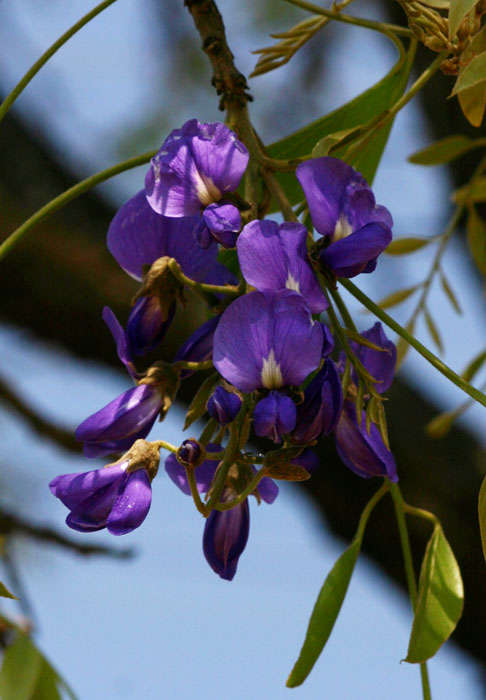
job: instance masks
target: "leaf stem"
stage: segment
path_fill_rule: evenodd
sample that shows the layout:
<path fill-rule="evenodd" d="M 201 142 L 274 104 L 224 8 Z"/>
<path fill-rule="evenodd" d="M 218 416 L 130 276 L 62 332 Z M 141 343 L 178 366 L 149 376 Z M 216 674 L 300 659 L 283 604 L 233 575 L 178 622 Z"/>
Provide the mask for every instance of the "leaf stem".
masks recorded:
<path fill-rule="evenodd" d="M 390 482 L 390 490 L 394 506 L 401 544 L 407 581 L 412 608 L 414 613 L 417 605 L 417 589 L 409 538 L 404 512 L 406 508 L 400 489 L 397 484 Z M 425 700 L 431 700 L 431 693 L 426 662 L 420 664 L 423 698 Z"/>
<path fill-rule="evenodd" d="M 474 399 L 486 407 L 486 395 L 471 385 L 457 374 L 407 331 L 348 279 L 340 278 L 339 282 L 357 299 L 368 309 L 376 315 L 381 320 L 411 345 L 433 366 L 457 386 Z"/>
<path fill-rule="evenodd" d="M 131 158 L 99 172 L 79 182 L 50 201 L 36 212 L 4 240 L 0 246 L 0 259 L 7 255 L 26 233 L 71 201 L 94 187 L 98 184 L 120 173 L 147 163 L 155 155 L 156 151 L 152 151 Z"/>
<path fill-rule="evenodd" d="M 198 282 L 188 277 L 183 273 L 179 263 L 173 257 L 169 263 L 169 268 L 174 276 L 180 281 L 191 288 L 204 292 L 218 294 L 223 294 L 231 296 L 239 296 L 240 294 L 239 286 L 229 285 L 217 285 Z"/>
<path fill-rule="evenodd" d="M 170 443 L 163 440 L 156 440 L 158 441 L 153 441 L 151 444 L 157 449 L 164 449 L 169 451 L 173 453 L 177 452 L 178 448 Z"/>
<path fill-rule="evenodd" d="M 85 15 L 53 43 L 30 68 L 15 87 L 5 99 L 0 106 L 0 122 L 1 122 L 13 104 L 28 84 L 50 58 L 76 33 L 92 19 L 117 0 L 104 0 Z"/>

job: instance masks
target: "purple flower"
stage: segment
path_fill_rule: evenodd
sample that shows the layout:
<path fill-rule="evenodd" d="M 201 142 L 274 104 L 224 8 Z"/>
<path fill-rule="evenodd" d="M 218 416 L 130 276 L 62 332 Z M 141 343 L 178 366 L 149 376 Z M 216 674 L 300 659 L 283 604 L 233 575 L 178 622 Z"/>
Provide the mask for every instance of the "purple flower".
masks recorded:
<path fill-rule="evenodd" d="M 163 399 L 160 389 L 154 384 L 143 383 L 124 392 L 106 406 L 90 416 L 77 427 L 76 438 L 84 443 L 84 454 L 88 457 L 96 457 L 127 450 L 133 443 L 137 439 L 146 437 L 153 425 L 162 407 Z"/>
<path fill-rule="evenodd" d="M 362 336 L 384 350 L 378 351 L 355 342 L 350 342 L 353 350 L 369 373 L 377 380 L 375 387 L 377 392 L 382 393 L 388 390 L 392 383 L 394 375 L 396 362 L 396 348 L 393 342 L 388 339 L 380 322 L 376 322 L 373 327 L 361 333 Z M 354 382 L 358 382 L 355 372 L 353 371 Z"/>
<path fill-rule="evenodd" d="M 155 295 L 141 297 L 137 300 L 129 316 L 127 324 L 127 336 L 130 350 L 132 354 L 138 355 L 143 355 L 155 349 L 162 341 L 174 317 L 176 309 L 176 303 L 173 301 L 168 310 L 167 318 L 164 318 L 164 314 L 161 309 L 159 300 Z"/>
<path fill-rule="evenodd" d="M 331 332 L 327 325 L 323 323 L 321 323 L 323 334 L 323 338 L 322 357 L 324 358 L 331 354 L 335 346 L 335 342 Z"/>
<path fill-rule="evenodd" d="M 303 403 L 297 407 L 297 423 L 292 436 L 293 440 L 298 443 L 309 443 L 318 439 L 321 435 L 330 433 L 335 427 L 341 413 L 343 404 L 343 398 L 340 378 L 333 360 L 327 359 L 322 368 L 316 375 L 305 389 Z"/>
<path fill-rule="evenodd" d="M 214 460 L 210 459 L 211 452 L 220 452 L 222 449 L 221 445 L 213 443 L 209 443 L 206 448 L 208 458 L 205 460 L 194 469 L 194 474 L 199 493 L 206 493 L 210 488 L 219 460 Z M 165 462 L 165 468 L 168 475 L 172 480 L 184 494 L 190 495 L 190 489 L 185 470 L 178 460 L 175 454 L 171 453 L 167 458 Z"/>
<path fill-rule="evenodd" d="M 115 342 L 118 356 L 120 360 L 124 365 L 130 375 L 133 379 L 137 379 L 137 373 L 132 360 L 132 354 L 129 347 L 129 342 L 126 333 L 113 312 L 109 307 L 104 307 L 102 317 L 109 329 Z"/>
<path fill-rule="evenodd" d="M 235 134 L 222 123 L 201 123 L 194 119 L 185 123 L 182 128 L 172 132 L 152 161 L 145 180 L 146 197 L 153 210 L 168 217 L 180 217 L 204 214 L 198 230 L 198 240 L 203 248 L 207 247 L 212 237 L 226 247 L 234 247 L 237 232 L 241 229 L 241 220 L 238 208 L 225 200 L 225 195 L 236 190 L 248 163 L 249 155 L 244 145 L 236 138 Z"/>
<path fill-rule="evenodd" d="M 214 284 L 235 283 L 235 278 L 226 268 L 217 261 L 218 250 L 216 245 L 212 245 L 205 249 L 201 248 L 196 241 L 195 233 L 200 217 L 170 218 L 156 214 L 146 201 L 144 191 L 140 191 L 120 208 L 110 224 L 107 239 L 108 248 L 122 268 L 129 274 L 139 280 L 143 277 L 145 267 L 150 266 L 158 259 L 165 256 L 176 259 L 185 275 L 196 281 Z"/>
<path fill-rule="evenodd" d="M 241 399 L 237 394 L 228 392 L 223 387 L 218 386 L 209 399 L 207 403 L 207 410 L 210 416 L 218 421 L 221 425 L 225 425 L 233 421 L 241 408 Z"/>
<path fill-rule="evenodd" d="M 362 272 L 371 272 L 375 269 L 378 256 L 392 240 L 391 228 L 393 224 L 392 217 L 385 207 L 376 205 L 374 195 L 362 176 L 350 166 L 336 158 L 324 157 L 306 161 L 298 166 L 296 172 L 305 194 L 314 226 L 321 235 L 328 237 L 329 245 L 320 254 L 320 260 L 339 277 L 352 277 Z"/>
<path fill-rule="evenodd" d="M 319 467 L 320 463 L 318 455 L 311 448 L 307 448 L 297 457 L 296 457 L 291 460 L 291 464 L 295 464 L 304 468 L 311 474 Z"/>
<path fill-rule="evenodd" d="M 272 291 L 293 290 L 302 295 L 313 313 L 320 313 L 329 305 L 320 287 L 309 262 L 306 245 L 307 237 L 307 229 L 301 223 L 285 223 L 280 225 L 270 220 L 261 221 L 255 220 L 246 225 L 238 238 L 237 245 L 238 256 L 242 273 L 246 281 L 261 292 Z"/>
<path fill-rule="evenodd" d="M 250 392 L 258 388 L 277 389 L 287 385 L 299 385 L 320 364 L 323 339 L 322 329 L 319 323 L 313 321 L 303 297 L 289 290 L 282 292 L 253 292 L 236 299 L 223 313 L 214 336 L 213 362 L 220 375 L 243 392 Z"/>
<path fill-rule="evenodd" d="M 221 578 L 231 581 L 236 573 L 239 558 L 244 550 L 248 540 L 250 520 L 248 498 L 242 503 L 229 510 L 223 511 L 212 511 L 206 521 L 203 536 L 203 552 L 210 566 Z M 226 496 L 229 501 L 234 495 L 230 492 Z"/>
<path fill-rule="evenodd" d="M 354 405 L 351 401 L 345 401 L 344 408 L 335 431 L 336 447 L 339 457 L 347 467 L 363 478 L 369 478 L 375 476 L 387 477 L 395 483 L 398 479 L 395 461 L 392 453 L 385 445 L 377 427 L 371 422 L 369 434 L 367 430 L 365 412 L 362 413 L 360 425 L 358 421 Z"/>
<path fill-rule="evenodd" d="M 255 408 L 253 415 L 255 434 L 261 437 L 267 437 L 271 439 L 276 443 L 282 442 L 282 435 L 289 433 L 294 429 L 296 421 L 296 407 L 294 403 L 288 396 L 284 395 L 277 391 L 271 391 L 266 397 L 259 401 Z"/>
<path fill-rule="evenodd" d="M 198 214 L 208 206 L 221 200 L 225 193 L 236 191 L 247 165 L 249 157 L 247 150 L 231 130 L 222 123 L 202 123 L 194 119 L 185 123 L 182 128 L 172 131 L 151 163 L 145 182 L 147 200 L 155 212 L 170 217 L 192 216 Z"/>
<path fill-rule="evenodd" d="M 211 358 L 213 351 L 213 346 L 214 334 L 220 318 L 220 314 L 212 318 L 200 326 L 185 342 L 178 350 L 174 358 L 174 362 L 182 360 L 186 361 L 201 362 Z M 191 370 L 182 370 L 180 379 L 185 379 L 194 373 Z"/>
<path fill-rule="evenodd" d="M 66 520 L 67 525 L 73 529 L 83 532 L 93 532 L 106 527 L 111 534 L 122 535 L 130 532 L 141 525 L 148 513 L 151 503 L 151 480 L 157 471 L 158 461 L 158 452 L 156 459 L 153 454 L 145 462 L 148 468 L 140 467 L 130 471 L 131 460 L 129 452 L 117 462 L 100 469 L 83 473 L 60 475 L 49 483 L 50 491 L 71 511 Z"/>

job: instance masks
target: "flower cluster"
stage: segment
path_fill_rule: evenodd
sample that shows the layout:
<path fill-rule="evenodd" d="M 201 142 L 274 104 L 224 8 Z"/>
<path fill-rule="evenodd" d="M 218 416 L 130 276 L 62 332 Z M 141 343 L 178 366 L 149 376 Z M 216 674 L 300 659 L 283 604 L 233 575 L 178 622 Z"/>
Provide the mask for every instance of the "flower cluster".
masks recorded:
<path fill-rule="evenodd" d="M 111 465 L 91 472 L 61 476 L 51 481 L 51 491 L 70 509 L 66 524 L 85 533 L 106 527 L 112 534 L 125 534 L 142 524 L 151 504 L 151 481 L 157 473 L 159 449 L 169 449 L 165 471 L 182 492 L 191 496 L 206 520 L 203 537 L 203 552 L 212 569 L 225 579 L 232 580 L 249 535 L 249 497 L 272 504 L 279 490 L 272 478 L 295 480 L 308 479 L 320 462 L 312 448 L 322 436 L 333 435 L 341 462 L 361 477 L 379 476 L 397 480 L 397 471 L 384 429 L 381 395 L 392 383 L 397 351 L 378 323 L 360 335 L 354 328 L 335 328 L 336 315 L 329 313 L 333 328 L 321 320 L 330 304 L 327 289 L 336 294 L 336 278 L 373 272 L 379 255 L 391 240 L 392 219 L 386 208 L 376 205 L 373 193 L 361 175 L 342 161 L 327 157 L 304 161 L 296 171 L 318 239 L 299 221 L 282 223 L 253 217 L 258 208 L 243 200 L 237 191 L 249 160 L 248 150 L 224 124 L 190 121 L 170 134 L 152 161 L 142 190 L 122 206 L 110 224 L 107 246 L 120 266 L 141 284 L 125 329 L 107 307 L 102 315 L 114 338 L 117 353 L 135 385 L 82 422 L 75 433 L 88 457 L 125 453 Z M 181 382 L 192 372 L 211 366 L 214 370 L 201 386 L 190 409 L 200 417 L 208 413 L 208 422 L 199 439 L 189 438 L 178 448 L 163 441 L 144 441 L 157 418 L 166 416 Z M 188 283 L 213 299 L 215 313 L 180 346 L 172 363 L 157 362 L 140 372 L 139 359 L 160 346 Z M 235 249 L 240 280 L 218 260 L 219 246 Z M 268 448 L 266 454 L 245 452 L 248 442 L 257 439 Z M 338 332 L 342 348 L 336 348 L 334 331 Z"/>

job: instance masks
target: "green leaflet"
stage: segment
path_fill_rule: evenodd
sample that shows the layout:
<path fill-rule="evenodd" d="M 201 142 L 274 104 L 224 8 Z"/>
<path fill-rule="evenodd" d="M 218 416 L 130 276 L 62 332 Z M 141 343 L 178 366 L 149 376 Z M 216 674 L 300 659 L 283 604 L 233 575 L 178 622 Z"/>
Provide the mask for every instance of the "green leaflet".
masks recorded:
<path fill-rule="evenodd" d="M 400 58 L 391 70 L 383 79 L 349 102 L 325 116 L 318 119 L 287 137 L 269 146 L 267 150 L 270 156 L 277 159 L 293 159 L 310 155 L 316 144 L 326 136 L 346 131 L 365 124 L 391 107 L 405 90 L 411 67 L 403 48 L 399 42 L 401 49 Z M 374 135 L 357 154 L 351 165 L 359 170 L 371 185 L 388 137 L 393 122 L 389 122 Z M 291 203 L 294 204 L 303 199 L 302 190 L 293 173 L 278 173 L 277 177 Z M 339 149 L 334 155 L 343 156 Z M 272 207 L 273 212 L 278 207 Z"/>
<path fill-rule="evenodd" d="M 461 375 L 467 382 L 471 382 L 474 377 L 486 360 L 486 350 L 483 350 L 471 360 L 463 371 Z"/>
<path fill-rule="evenodd" d="M 305 640 L 298 658 L 286 683 L 287 687 L 295 687 L 303 683 L 312 669 L 327 641 L 330 635 L 340 610 L 360 551 L 361 539 L 355 539 L 352 543 L 339 558 L 325 580 L 318 597 L 310 619 Z"/>
<path fill-rule="evenodd" d="M 486 476 L 482 483 L 479 494 L 478 509 L 479 521 L 481 537 L 484 558 L 486 559 Z"/>
<path fill-rule="evenodd" d="M 467 89 L 482 83 L 486 82 L 486 51 L 471 60 L 465 68 L 461 70 L 452 91 L 451 95 L 455 95 Z"/>
<path fill-rule="evenodd" d="M 465 16 L 478 2 L 478 0 L 453 0 L 450 5 L 449 16 L 449 38 L 453 39 L 461 23 Z"/>
<path fill-rule="evenodd" d="M 401 303 L 411 296 L 413 293 L 419 289 L 421 285 L 419 284 L 411 287 L 405 288 L 391 293 L 380 300 L 377 304 L 380 308 L 385 309 L 391 308 Z"/>
<path fill-rule="evenodd" d="M 389 255 L 403 255 L 411 253 L 424 247 L 434 240 L 433 238 L 408 237 L 406 238 L 398 238 L 392 241 L 387 247 L 384 252 Z"/>
<path fill-rule="evenodd" d="M 474 207 L 471 207 L 467 222 L 467 239 L 470 252 L 480 272 L 486 275 L 486 223 L 479 215 Z"/>
<path fill-rule="evenodd" d="M 184 431 L 195 421 L 203 416 L 206 411 L 206 404 L 214 389 L 216 384 L 219 380 L 219 376 L 217 372 L 213 372 L 208 376 L 200 386 L 192 400 L 187 412 L 184 427 Z"/>
<path fill-rule="evenodd" d="M 0 697 L 4 700 L 31 700 L 37 683 L 43 660 L 39 651 L 25 634 L 19 634 L 15 641 L 6 649 L 0 673 Z"/>
<path fill-rule="evenodd" d="M 486 139 L 482 138 L 474 140 L 464 135 L 457 134 L 446 137 L 411 155 L 408 159 L 411 163 L 423 165 L 435 165 L 447 163 L 476 148 L 484 147 L 486 144 Z"/>
<path fill-rule="evenodd" d="M 8 598 L 17 599 L 17 597 L 8 590 L 2 582 L 0 582 L 0 596 Z"/>
<path fill-rule="evenodd" d="M 449 638 L 461 616 L 463 605 L 463 585 L 459 568 L 449 544 L 441 528 L 437 524 L 427 546 L 420 574 L 418 598 L 406 661 L 410 663 L 421 663 L 433 656 L 444 642 Z"/>

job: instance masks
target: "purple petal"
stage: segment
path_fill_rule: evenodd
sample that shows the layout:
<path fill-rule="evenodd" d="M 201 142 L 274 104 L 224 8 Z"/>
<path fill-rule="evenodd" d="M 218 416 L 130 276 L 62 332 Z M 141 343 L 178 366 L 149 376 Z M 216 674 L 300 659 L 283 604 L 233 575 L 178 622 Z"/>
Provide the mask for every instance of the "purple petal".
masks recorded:
<path fill-rule="evenodd" d="M 275 481 L 268 477 L 263 477 L 259 483 L 257 490 L 262 500 L 271 505 L 277 498 L 279 492 L 279 488 Z M 255 474 L 256 472 L 255 468 L 254 470 Z"/>
<path fill-rule="evenodd" d="M 107 528 L 110 533 L 114 535 L 121 535 L 129 533 L 141 525 L 147 515 L 150 508 L 152 495 L 151 488 L 151 482 L 145 469 L 140 469 L 129 474 L 125 484 L 115 501 L 107 520 Z"/>
<path fill-rule="evenodd" d="M 346 400 L 345 406 L 335 432 L 336 448 L 339 456 L 347 467 L 363 478 L 369 478 L 375 476 L 384 476 L 395 482 L 398 481 L 395 461 L 393 455 L 384 444 L 380 432 L 375 425 L 371 424 L 369 434 L 366 428 L 366 420 L 364 411 L 361 418 L 361 425 L 358 425 L 354 404 Z"/>
<path fill-rule="evenodd" d="M 241 399 L 237 394 L 228 392 L 223 387 L 218 386 L 209 399 L 207 403 L 207 410 L 210 416 L 218 421 L 222 426 L 232 422 L 236 417 L 241 407 Z"/>
<path fill-rule="evenodd" d="M 135 379 L 137 375 L 135 367 L 132 360 L 128 345 L 128 340 L 125 331 L 110 308 L 105 306 L 103 310 L 102 317 L 109 329 L 115 342 L 118 356 L 121 362 L 123 363 L 131 377 Z"/>
<path fill-rule="evenodd" d="M 373 327 L 361 333 L 362 336 L 376 345 L 385 349 L 385 351 L 379 351 L 353 342 L 352 345 L 354 351 L 370 374 L 377 380 L 375 387 L 379 393 L 384 393 L 391 386 L 394 376 L 396 361 L 396 348 L 393 342 L 388 339 L 380 322 L 376 322 Z M 353 381 L 357 382 L 356 376 Z"/>
<path fill-rule="evenodd" d="M 92 446 L 96 449 L 104 444 L 115 446 L 119 443 L 119 449 L 124 449 L 126 440 L 131 440 L 130 445 L 135 439 L 144 437 L 148 434 L 160 410 L 162 398 L 159 392 L 153 385 L 141 384 L 140 385 L 124 392 L 106 406 L 86 419 L 76 430 L 76 438 Z M 96 454 L 109 453 L 110 449 L 105 450 Z M 93 453 L 89 454 L 85 451 L 88 456 L 97 456 Z"/>
<path fill-rule="evenodd" d="M 225 379 L 244 392 L 250 392 L 259 387 L 274 388 L 292 384 L 298 385 L 320 364 L 322 344 L 322 330 L 319 324 L 313 322 L 308 308 L 301 296 L 291 291 L 271 293 L 252 292 L 237 299 L 225 310 L 217 327 L 214 338 L 213 362 L 216 368 Z"/>
<path fill-rule="evenodd" d="M 176 259 L 187 276 L 197 281 L 217 284 L 221 284 L 234 279 L 227 269 L 217 261 L 218 250 L 215 244 L 205 250 L 196 242 L 195 231 L 200 221 L 200 217 L 193 217 L 176 219 L 164 217 L 155 213 L 148 204 L 142 190 L 121 207 L 110 224 L 107 239 L 108 248 L 119 264 L 128 274 L 140 280 L 143 275 L 145 266 L 149 266 L 160 257 L 168 256 Z"/>
<path fill-rule="evenodd" d="M 364 271 L 369 261 L 373 260 L 391 243 L 392 235 L 390 229 L 380 223 L 371 223 L 346 237 L 331 243 L 320 255 L 320 259 L 339 277 L 353 277 Z"/>
<path fill-rule="evenodd" d="M 50 482 L 49 487 L 53 495 L 60 499 L 63 504 L 71 510 L 77 507 L 80 503 L 88 498 L 98 491 L 118 480 L 124 476 L 124 467 L 128 465 L 119 461 L 118 463 L 99 469 L 87 472 L 61 475 L 56 477 Z"/>
<path fill-rule="evenodd" d="M 184 467 L 179 463 L 174 453 L 170 453 L 165 462 L 165 468 L 168 475 L 176 485 L 185 495 L 190 495 L 190 489 L 189 485 Z M 194 470 L 195 478 L 198 490 L 201 494 L 207 492 L 211 485 L 219 460 L 206 459 Z M 214 443 L 209 443 L 206 448 L 208 453 L 215 452 L 220 452 L 222 449 L 221 445 Z"/>
<path fill-rule="evenodd" d="M 239 558 L 247 543 L 249 532 L 249 509 L 247 498 L 243 503 L 228 511 L 212 511 L 206 522 L 203 537 L 203 549 L 206 559 L 213 570 L 223 579 L 232 580 L 236 572 Z"/>
<path fill-rule="evenodd" d="M 350 183 L 366 184 L 362 176 L 350 166 L 340 160 L 329 157 L 323 157 L 310 160 L 300 164 L 296 170 L 296 175 L 304 191 L 308 204 L 313 224 L 317 231 L 323 235 L 332 236 L 339 218 L 343 210 L 346 193 L 346 189 Z"/>
<path fill-rule="evenodd" d="M 109 484 L 98 490 L 77 505 L 67 517 L 66 522 L 70 528 L 83 532 L 95 531 L 105 527 L 109 514 L 118 495 L 123 488 L 126 481 L 126 472 L 121 477 Z"/>
<path fill-rule="evenodd" d="M 158 213 L 173 217 L 192 215 L 202 208 L 220 200 L 224 193 L 236 190 L 247 165 L 249 156 L 245 147 L 236 137 L 234 133 L 221 123 L 200 123 L 196 120 L 192 120 L 170 134 L 157 154 L 152 160 L 145 182 L 146 194 L 151 207 Z"/>
<path fill-rule="evenodd" d="M 151 351 L 157 347 L 163 339 L 173 319 L 176 309 L 176 303 L 172 303 L 168 311 L 167 318 L 164 320 L 158 299 L 154 296 L 149 296 L 138 299 L 130 314 L 127 324 L 127 335 L 131 351 L 136 355 L 143 355 Z"/>
<path fill-rule="evenodd" d="M 235 246 L 237 235 L 241 228 L 241 218 L 239 210 L 233 204 L 211 204 L 203 211 L 203 218 L 207 226 L 214 238 L 226 248 L 231 248 Z"/>
<path fill-rule="evenodd" d="M 323 338 L 322 357 L 326 357 L 331 354 L 335 346 L 335 342 L 331 332 L 329 328 L 325 323 L 321 323 L 321 327 L 323 332 Z"/>
<path fill-rule="evenodd" d="M 297 424 L 293 434 L 293 439 L 299 443 L 308 443 L 318 439 L 323 434 L 327 434 L 333 430 L 338 420 L 342 410 L 343 398 L 340 378 L 336 367 L 332 360 L 327 359 L 321 369 L 305 389 L 304 400 L 297 410 Z"/>
<path fill-rule="evenodd" d="M 318 455 L 311 448 L 307 448 L 297 457 L 293 459 L 291 463 L 300 466 L 304 468 L 311 474 L 320 466 L 320 461 Z"/>
<path fill-rule="evenodd" d="M 290 432 L 294 429 L 296 420 L 296 407 L 293 401 L 288 397 L 276 391 L 271 391 L 268 396 L 258 402 L 253 413 L 254 425 L 255 434 L 261 437 L 267 437 L 278 443 L 282 441 L 282 436 Z"/>
<path fill-rule="evenodd" d="M 255 220 L 245 226 L 237 241 L 238 256 L 242 272 L 247 282 L 260 291 L 275 291 L 291 289 L 303 295 L 313 313 L 319 313 L 327 307 L 327 302 L 308 260 L 306 243 L 308 230 L 300 223 L 285 223 L 279 226 L 276 222 L 268 220 L 263 221 Z"/>

